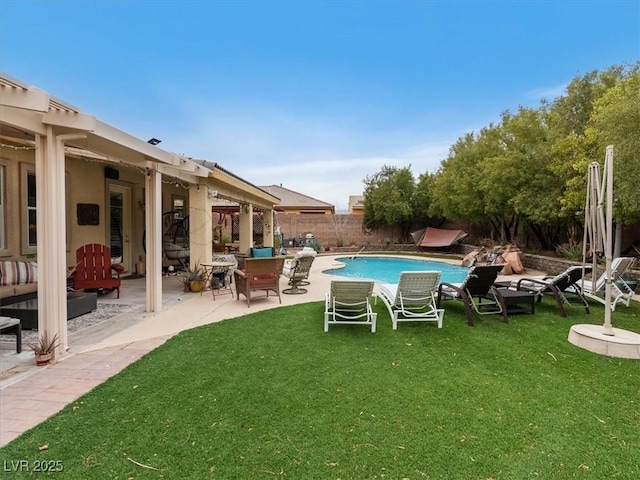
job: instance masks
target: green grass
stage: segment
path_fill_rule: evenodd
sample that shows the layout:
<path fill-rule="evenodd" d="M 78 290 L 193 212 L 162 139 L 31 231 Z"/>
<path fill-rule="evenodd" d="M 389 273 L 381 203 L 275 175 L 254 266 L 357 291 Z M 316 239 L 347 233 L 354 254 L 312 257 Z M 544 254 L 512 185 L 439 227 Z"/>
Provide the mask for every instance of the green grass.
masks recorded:
<path fill-rule="evenodd" d="M 567 341 L 569 326 L 578 323 L 602 323 L 603 307 L 594 304 L 590 316 L 577 308 L 568 309 L 568 318 L 560 318 L 551 299 L 538 306 L 536 315 L 512 316 L 510 324 L 503 324 L 499 315 L 484 316 L 468 328 L 460 302 L 447 302 L 443 330 L 432 324 L 404 323 L 392 332 L 390 320 L 380 301 L 377 334 L 359 326 L 336 326 L 322 333 L 322 303 L 272 309 L 183 332 L 60 412 L 0 450 L 1 460 L 62 460 L 65 470 L 55 478 L 88 479 L 235 479 L 258 478 L 321 479 L 525 479 L 604 478 L 635 479 L 640 477 L 640 362 L 600 356 L 575 347 Z M 613 313 L 615 326 L 640 332 L 640 308 L 637 304 Z M 10 474 L 6 478 L 24 478 L 29 474 Z M 49 449 L 39 452 L 37 447 L 47 444 Z"/>

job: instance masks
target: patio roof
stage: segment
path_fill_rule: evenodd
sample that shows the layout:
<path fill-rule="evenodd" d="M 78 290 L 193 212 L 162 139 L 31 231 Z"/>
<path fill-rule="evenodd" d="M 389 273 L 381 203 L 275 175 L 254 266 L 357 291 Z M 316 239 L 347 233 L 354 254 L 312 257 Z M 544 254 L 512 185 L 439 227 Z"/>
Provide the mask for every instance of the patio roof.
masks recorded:
<path fill-rule="evenodd" d="M 133 165 L 142 168 L 158 167 L 161 172 L 189 182 L 197 182 L 197 178 L 209 178 L 210 170 L 202 165 L 171 152 L 166 151 L 107 124 L 71 105 L 35 87 L 26 84 L 4 73 L 0 73 L 0 115 L 2 122 L 0 133 L 4 139 L 14 137 L 19 141 L 32 140 L 34 135 L 47 135 L 49 127 L 54 128 L 57 135 L 69 135 L 65 140 L 65 146 L 82 151 L 88 156 L 98 156 L 116 163 Z"/>

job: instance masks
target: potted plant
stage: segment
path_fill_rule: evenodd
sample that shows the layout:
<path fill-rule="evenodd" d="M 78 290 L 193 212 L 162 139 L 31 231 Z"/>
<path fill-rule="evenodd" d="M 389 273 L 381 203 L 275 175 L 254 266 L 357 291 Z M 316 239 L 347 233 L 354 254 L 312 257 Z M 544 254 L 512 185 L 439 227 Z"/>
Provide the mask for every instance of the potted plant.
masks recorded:
<path fill-rule="evenodd" d="M 40 366 L 49 364 L 51 360 L 54 349 L 59 345 L 58 338 L 58 334 L 51 338 L 49 338 L 48 334 L 45 330 L 42 335 L 39 336 L 37 342 L 29 344 L 29 347 L 34 351 L 36 362 L 36 364 Z"/>
<path fill-rule="evenodd" d="M 184 291 L 199 292 L 203 289 L 206 279 L 206 274 L 205 270 L 201 267 L 199 263 L 195 263 L 193 267 L 187 265 L 179 278 L 182 283 L 184 287 Z"/>

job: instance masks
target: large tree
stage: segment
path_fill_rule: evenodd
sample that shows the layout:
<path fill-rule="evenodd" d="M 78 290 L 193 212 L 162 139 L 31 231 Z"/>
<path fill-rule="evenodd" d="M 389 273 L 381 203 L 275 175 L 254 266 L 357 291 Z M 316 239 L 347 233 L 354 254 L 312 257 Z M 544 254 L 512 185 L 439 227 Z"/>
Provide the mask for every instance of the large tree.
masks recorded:
<path fill-rule="evenodd" d="M 482 174 L 479 166 L 483 158 L 483 153 L 480 148 L 476 136 L 472 133 L 467 133 L 456 142 L 450 149 L 448 157 L 443 162 L 432 183 L 433 195 L 429 213 L 433 216 L 441 216 L 452 219 L 462 219 L 472 221 L 479 221 L 486 220 L 484 213 L 484 204 L 482 200 L 482 192 L 479 181 Z M 483 129 L 482 133 L 489 129 Z"/>
<path fill-rule="evenodd" d="M 602 161 L 607 145 L 614 145 L 614 190 L 615 198 L 613 207 L 615 222 L 624 225 L 630 225 L 640 220 L 640 72 L 637 67 L 627 78 L 619 82 L 596 101 L 585 135 L 591 148 L 592 161 Z"/>
<path fill-rule="evenodd" d="M 415 180 L 411 172 L 410 166 L 402 168 L 387 166 L 383 166 L 380 172 L 365 178 L 364 205 L 365 209 L 364 222 L 368 227 L 387 226 L 400 226 L 400 241 L 406 240 L 409 236 L 410 230 L 414 222 L 415 216 L 413 205 L 413 199 L 416 188 Z"/>

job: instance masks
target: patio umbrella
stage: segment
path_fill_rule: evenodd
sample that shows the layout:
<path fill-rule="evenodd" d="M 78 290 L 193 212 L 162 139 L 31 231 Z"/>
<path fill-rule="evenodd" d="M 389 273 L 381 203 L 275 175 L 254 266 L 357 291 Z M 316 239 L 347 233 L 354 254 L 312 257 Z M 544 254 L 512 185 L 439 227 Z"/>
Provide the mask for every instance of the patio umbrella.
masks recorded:
<path fill-rule="evenodd" d="M 611 300 L 612 280 L 611 269 L 613 238 L 613 224 L 612 215 L 613 193 L 613 145 L 606 147 L 604 170 L 601 179 L 599 163 L 594 162 L 589 165 L 589 172 L 587 182 L 587 196 L 585 212 L 585 228 L 583 246 L 583 264 L 586 264 L 588 254 L 591 253 L 591 261 L 593 265 L 593 275 L 596 274 L 598 255 L 605 255 L 606 278 L 605 287 L 605 316 L 602 334 L 615 336 L 611 323 Z M 590 252 L 586 249 L 588 244 L 590 248 Z"/>

